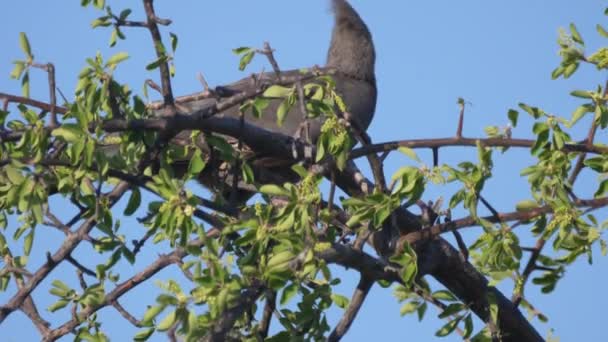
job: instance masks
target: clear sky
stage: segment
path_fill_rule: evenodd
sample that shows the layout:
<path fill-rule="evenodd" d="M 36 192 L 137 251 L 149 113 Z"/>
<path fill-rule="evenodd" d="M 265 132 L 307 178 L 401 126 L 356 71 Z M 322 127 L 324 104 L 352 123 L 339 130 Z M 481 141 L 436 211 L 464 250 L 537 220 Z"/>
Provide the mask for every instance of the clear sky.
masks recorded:
<path fill-rule="evenodd" d="M 376 41 L 379 94 L 377 112 L 369 132 L 375 141 L 452 136 L 456 129 L 458 96 L 473 104 L 466 110 L 465 136 L 480 137 L 486 125 L 507 125 L 506 112 L 522 101 L 568 117 L 580 102 L 567 94 L 574 89 L 591 89 L 605 82 L 606 75 L 586 66 L 570 80 L 551 81 L 550 74 L 559 61 L 556 41 L 559 28 L 575 22 L 586 41 L 590 52 L 607 43 L 595 33 L 595 24 L 608 22 L 600 1 L 537 0 L 491 1 L 374 1 L 352 0 L 353 4 L 367 22 Z M 175 1 L 157 0 L 157 13 L 174 21 L 169 29 L 180 37 L 176 58 L 177 74 L 173 82 L 175 94 L 185 94 L 201 90 L 195 73 L 202 72 L 211 85 L 223 84 L 248 75 L 237 70 L 238 61 L 230 49 L 241 46 L 261 46 L 267 40 L 277 50 L 276 57 L 282 69 L 286 69 L 323 64 L 331 28 L 328 0 L 289 1 L 271 0 Z M 100 12 L 81 8 L 78 1 L 43 1 L 21 0 L 5 2 L 0 27 L 0 92 L 19 93 L 19 83 L 8 78 L 14 60 L 22 57 L 18 45 L 18 32 L 27 31 L 37 61 L 54 63 L 57 71 L 57 84 L 69 98 L 73 92 L 78 72 L 84 65 L 84 59 L 100 51 L 107 57 L 119 51 L 128 51 L 132 57 L 118 68 L 117 77 L 138 92 L 146 78 L 158 79 L 157 74 L 147 72 L 143 66 L 154 59 L 148 31 L 138 29 L 125 29 L 128 40 L 111 49 L 107 48 L 110 32 L 104 29 L 90 30 L 89 24 Z M 563 341 L 607 341 L 605 307 L 608 301 L 601 293 L 606 289 L 608 262 L 597 253 L 594 266 L 578 261 L 569 271 L 551 296 L 541 295 L 536 288 L 528 287 L 529 299 L 550 318 L 549 324 L 533 323 L 545 337 L 551 327 Z M 399 308 L 389 290 L 375 287 L 345 340 L 430 341 L 436 339 L 433 334 L 443 323 L 435 318 L 437 311 L 431 308 L 422 324 L 413 317 L 399 318 Z M 512 211 L 516 202 L 529 197 L 526 180 L 519 176 L 519 171 L 532 162 L 526 151 L 509 151 L 504 157 L 496 153 L 494 177 L 483 194 L 500 211 Z M 27 319 L 17 311 L 0 328 L 3 341 L 34 341 L 38 335 Z M 105 331 L 116 341 L 126 340 L 137 331 L 111 309 L 101 310 Z M 158 288 L 148 283 L 120 301 L 136 315 L 141 316 L 144 303 L 151 303 Z M 46 292 L 52 279 L 69 277 L 72 285 L 77 286 L 73 269 L 62 264 L 33 295 L 43 310 L 55 300 Z M 33 254 L 41 256 L 57 248 L 61 236 L 39 228 Z M 441 162 L 452 163 L 475 158 L 475 150 L 449 149 L 442 152 Z M 135 266 L 120 264 L 124 279 L 135 270 L 152 261 L 162 248 L 143 252 Z M 45 76 L 36 72 L 32 77 L 32 97 L 47 100 Z M 589 197 L 597 181 L 593 175 L 582 173 L 580 195 Z M 76 254 L 82 262 L 92 265 L 106 260 L 80 246 Z M 449 198 L 454 188 L 431 188 L 424 199 Z M 356 280 L 352 273 L 338 272 L 347 278 L 338 291 L 349 297 Z M 513 136 L 530 137 L 530 122 L 523 114 Z M 409 161 L 399 156 L 389 158 L 387 171 L 392 171 Z M 136 238 L 144 229 L 126 220 L 122 227 Z M 45 314 L 55 325 L 70 318 L 67 313 Z M 133 19 L 142 18 L 139 1 L 128 1 L 134 10 Z M 250 67 L 249 72 L 271 69 L 261 60 Z M 180 277 L 173 270 L 157 274 L 157 279 Z M 470 243 L 478 233 L 479 229 L 468 229 L 465 236 Z M 584 136 L 586 121 L 575 131 L 577 140 Z M 329 315 L 332 324 L 337 321 L 341 312 L 334 310 Z M 427 164 L 431 163 L 429 151 L 418 153 Z M 119 12 L 124 1 L 108 1 Z M 522 226 L 521 239 L 529 244 L 531 240 Z M 40 265 L 44 258 L 32 256 L 31 265 Z M 12 289 L 7 293 L 0 293 L 0 302 L 5 303 Z M 500 287 L 510 296 L 510 283 Z M 11 225 L 7 236 L 12 235 L 16 225 Z M 606 219 L 606 209 L 597 216 Z M 163 341 L 165 336 L 157 335 L 154 340 Z M 445 340 L 457 340 L 455 335 Z"/>

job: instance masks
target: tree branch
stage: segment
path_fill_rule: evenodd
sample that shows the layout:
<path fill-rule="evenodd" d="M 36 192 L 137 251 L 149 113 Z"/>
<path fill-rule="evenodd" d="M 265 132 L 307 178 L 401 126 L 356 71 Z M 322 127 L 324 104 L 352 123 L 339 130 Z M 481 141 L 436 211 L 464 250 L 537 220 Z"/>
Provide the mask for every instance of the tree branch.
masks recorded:
<path fill-rule="evenodd" d="M 353 295 L 348 307 L 344 313 L 342 318 L 330 335 L 328 341 L 334 342 L 335 341 L 340 341 L 348 331 L 352 323 L 356 317 L 367 295 L 371 289 L 374 283 L 374 281 L 362 275 Z"/>

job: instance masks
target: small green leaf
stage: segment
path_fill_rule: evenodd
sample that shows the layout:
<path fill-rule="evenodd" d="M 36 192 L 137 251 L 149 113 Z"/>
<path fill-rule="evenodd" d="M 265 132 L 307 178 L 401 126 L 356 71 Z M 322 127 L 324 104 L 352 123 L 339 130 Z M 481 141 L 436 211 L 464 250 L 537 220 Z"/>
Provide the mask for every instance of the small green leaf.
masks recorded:
<path fill-rule="evenodd" d="M 206 164 L 204 160 L 202 158 L 202 153 L 200 150 L 196 150 L 190 161 L 188 170 L 188 174 L 195 177 L 205 168 Z"/>
<path fill-rule="evenodd" d="M 171 328 L 175 322 L 176 318 L 176 311 L 173 311 L 167 315 L 156 327 L 158 331 L 165 331 Z"/>
<path fill-rule="evenodd" d="M 400 315 L 403 316 L 410 314 L 417 311 L 419 304 L 420 303 L 414 302 L 407 302 L 401 307 L 400 311 Z"/>
<path fill-rule="evenodd" d="M 518 203 L 517 202 L 516 209 L 518 211 L 527 211 L 538 208 L 539 206 L 536 201 L 530 200 L 525 200 Z"/>
<path fill-rule="evenodd" d="M 266 89 L 266 90 L 263 95 L 264 97 L 275 98 L 284 98 L 294 93 L 294 88 L 283 87 L 283 86 L 278 85 L 274 85 Z"/>
<path fill-rule="evenodd" d="M 165 309 L 165 305 L 160 305 L 156 306 L 150 306 L 145 312 L 142 320 L 142 324 L 147 326 L 152 324 L 154 319 Z"/>
<path fill-rule="evenodd" d="M 448 305 L 439 316 L 439 318 L 446 318 L 451 316 L 465 309 L 465 305 L 461 303 L 453 303 L 449 305 Z"/>
<path fill-rule="evenodd" d="M 32 60 L 33 58 L 31 51 L 31 47 L 29 41 L 29 40 L 24 32 L 20 32 L 20 46 L 22 50 L 26 56 L 29 60 Z"/>
<path fill-rule="evenodd" d="M 246 53 L 241 57 L 239 64 L 239 70 L 242 71 L 249 65 L 255 56 L 255 51 L 251 51 Z"/>
<path fill-rule="evenodd" d="M 118 31 L 117 29 L 113 29 L 111 34 L 109 42 L 109 46 L 112 47 L 114 47 L 116 44 L 118 35 Z"/>
<path fill-rule="evenodd" d="M 124 52 L 119 52 L 111 57 L 106 63 L 105 66 L 108 67 L 113 67 L 122 62 L 128 59 L 129 57 L 128 53 Z"/>
<path fill-rule="evenodd" d="M 19 79 L 26 68 L 26 63 L 22 61 L 15 61 L 13 62 L 15 65 L 10 75 L 11 78 L 14 79 Z"/>
<path fill-rule="evenodd" d="M 468 314 L 465 319 L 465 323 L 464 334 L 463 338 L 465 339 L 469 338 L 472 334 L 474 329 L 473 324 L 472 314 Z"/>
<path fill-rule="evenodd" d="M 441 291 L 437 291 L 432 294 L 433 298 L 440 300 L 451 301 L 456 301 L 457 299 L 452 293 L 446 290 L 439 290 Z"/>
<path fill-rule="evenodd" d="M 596 28 L 599 34 L 605 38 L 608 38 L 608 31 L 607 31 L 599 24 L 597 24 Z"/>
<path fill-rule="evenodd" d="M 606 179 L 601 182 L 599 187 L 597 191 L 595 192 L 594 197 L 597 198 L 601 197 L 602 196 L 606 193 L 608 192 L 608 179 Z"/>
<path fill-rule="evenodd" d="M 593 93 L 588 91 L 580 90 L 576 90 L 571 92 L 571 95 L 575 97 L 587 99 L 592 99 L 593 97 Z"/>
<path fill-rule="evenodd" d="M 400 152 L 412 159 L 418 162 L 421 162 L 420 158 L 417 155 L 413 149 L 407 147 L 403 147 L 403 146 L 398 148 L 399 152 Z"/>
<path fill-rule="evenodd" d="M 515 127 L 517 126 L 519 113 L 517 110 L 510 109 L 508 112 L 508 117 L 513 127 Z"/>
<path fill-rule="evenodd" d="M 129 216 L 133 215 L 135 212 L 139 207 L 141 203 L 141 193 L 138 187 L 133 187 L 131 191 L 131 197 L 130 197 L 127 205 L 124 211 L 124 215 Z"/>
<path fill-rule="evenodd" d="M 175 34 L 171 32 L 170 33 L 170 40 L 173 53 L 174 52 L 176 51 L 178 44 L 178 36 Z"/>
<path fill-rule="evenodd" d="M 338 294 L 332 293 L 331 296 L 332 301 L 339 307 L 343 309 L 347 307 L 349 303 L 349 299 L 346 297 Z"/>
<path fill-rule="evenodd" d="M 22 91 L 22 95 L 27 98 L 31 97 L 30 96 L 30 87 L 29 76 L 29 72 L 25 72 L 22 78 L 21 87 Z"/>
<path fill-rule="evenodd" d="M 70 302 L 69 300 L 68 300 L 63 299 L 59 300 L 47 308 L 48 311 L 50 312 L 54 312 L 63 308 L 67 306 Z"/>
<path fill-rule="evenodd" d="M 289 100 L 285 99 L 280 105 L 278 108 L 276 113 L 277 117 L 277 124 L 280 128 L 284 122 L 287 115 L 290 109 Z"/>
<path fill-rule="evenodd" d="M 146 70 L 151 71 L 157 68 L 163 63 L 165 62 L 167 58 L 164 56 L 162 56 L 160 57 L 154 61 L 146 65 Z"/>
<path fill-rule="evenodd" d="M 248 52 L 252 51 L 253 49 L 249 47 L 240 47 L 232 50 L 233 52 L 234 53 L 238 55 Z"/>
<path fill-rule="evenodd" d="M 566 67 L 564 72 L 563 75 L 566 79 L 576 72 L 580 64 L 578 63 L 572 63 Z"/>
<path fill-rule="evenodd" d="M 133 337 L 134 341 L 140 342 L 141 341 L 147 341 L 150 336 L 154 333 L 155 329 L 153 328 L 148 328 L 150 329 L 145 329 L 140 331 Z"/>
<path fill-rule="evenodd" d="M 67 143 L 73 143 L 82 140 L 84 135 L 79 125 L 70 123 L 66 123 L 58 128 L 54 129 L 51 133 L 52 136 L 60 137 L 64 139 Z"/>
<path fill-rule="evenodd" d="M 264 194 L 273 196 L 289 196 L 290 192 L 283 188 L 279 186 L 271 184 L 267 184 L 269 185 L 264 185 L 260 187 L 259 191 Z"/>
<path fill-rule="evenodd" d="M 29 234 L 26 235 L 24 239 L 24 254 L 27 256 L 29 256 L 32 248 L 34 237 L 34 230 L 32 229 Z"/>
<path fill-rule="evenodd" d="M 282 294 L 281 293 L 280 303 L 282 306 L 286 305 L 298 292 L 298 285 L 295 283 L 291 283 L 291 284 L 284 288 Z"/>
<path fill-rule="evenodd" d="M 584 42 L 574 23 L 571 23 L 570 25 L 570 29 L 572 36 L 573 40 L 578 43 L 582 45 L 584 45 Z"/>
<path fill-rule="evenodd" d="M 582 105 L 577 108 L 573 113 L 569 123 L 568 122 L 569 127 L 573 127 L 581 118 L 589 112 L 593 111 L 593 107 L 591 109 L 589 105 Z"/>
<path fill-rule="evenodd" d="M 435 335 L 438 337 L 443 337 L 448 335 L 452 333 L 456 328 L 461 319 L 462 318 L 458 318 L 451 321 L 447 323 L 441 328 L 437 331 Z"/>

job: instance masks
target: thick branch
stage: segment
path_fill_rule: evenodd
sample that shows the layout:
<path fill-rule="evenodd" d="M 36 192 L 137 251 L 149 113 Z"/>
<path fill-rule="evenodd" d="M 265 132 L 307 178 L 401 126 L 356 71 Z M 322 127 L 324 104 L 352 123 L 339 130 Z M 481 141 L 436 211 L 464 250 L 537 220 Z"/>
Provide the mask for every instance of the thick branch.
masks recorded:
<path fill-rule="evenodd" d="M 352 297 L 349 305 L 342 318 L 329 337 L 328 341 L 340 341 L 348 331 L 352 323 L 356 317 L 367 295 L 374 284 L 374 280 L 362 276 L 356 289 Z"/>

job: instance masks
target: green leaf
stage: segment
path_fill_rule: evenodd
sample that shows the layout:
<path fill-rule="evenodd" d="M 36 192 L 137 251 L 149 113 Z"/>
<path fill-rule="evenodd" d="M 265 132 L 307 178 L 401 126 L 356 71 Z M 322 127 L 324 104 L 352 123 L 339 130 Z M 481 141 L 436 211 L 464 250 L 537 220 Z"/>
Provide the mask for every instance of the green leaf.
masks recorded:
<path fill-rule="evenodd" d="M 22 95 L 27 98 L 31 97 L 30 96 L 30 87 L 29 76 L 29 72 L 25 72 L 22 78 L 21 87 L 22 91 Z"/>
<path fill-rule="evenodd" d="M 122 20 L 126 20 L 128 16 L 132 13 L 132 10 L 130 9 L 125 9 L 124 11 L 123 9 L 119 15 L 119 19 Z"/>
<path fill-rule="evenodd" d="M 29 41 L 29 40 L 24 32 L 20 32 L 19 36 L 20 40 L 20 45 L 21 49 L 30 61 L 31 59 L 32 61 L 33 57 L 31 51 L 31 47 Z"/>
<path fill-rule="evenodd" d="M 151 328 L 147 329 L 141 330 L 134 336 L 133 340 L 138 342 L 141 341 L 146 341 L 155 331 L 155 329 L 154 328 Z"/>
<path fill-rule="evenodd" d="M 63 308 L 67 306 L 70 302 L 69 300 L 61 299 L 56 302 L 48 307 L 47 310 L 52 313 Z"/>
<path fill-rule="evenodd" d="M 566 67 L 564 72 L 563 74 L 566 79 L 576 72 L 579 66 L 579 63 L 572 63 Z"/>
<path fill-rule="evenodd" d="M 29 234 L 26 235 L 24 239 L 24 254 L 27 256 L 29 256 L 32 248 L 34 237 L 34 229 L 32 229 Z"/>
<path fill-rule="evenodd" d="M 513 127 L 515 127 L 517 126 L 519 113 L 517 110 L 510 109 L 508 112 L 508 117 Z"/>
<path fill-rule="evenodd" d="M 291 284 L 284 288 L 283 292 L 282 292 L 280 300 L 280 304 L 283 306 L 287 304 L 298 292 L 298 285 L 295 283 L 291 283 Z"/>
<path fill-rule="evenodd" d="M 338 294 L 332 293 L 331 296 L 332 301 L 339 307 L 343 309 L 347 307 L 349 303 L 349 299 L 346 297 Z"/>
<path fill-rule="evenodd" d="M 118 31 L 119 30 L 116 29 L 112 30 L 109 42 L 109 46 L 112 47 L 114 47 L 116 44 L 118 35 Z"/>
<path fill-rule="evenodd" d="M 575 90 L 571 92 L 571 95 L 575 97 L 587 99 L 592 99 L 593 97 L 593 93 L 588 91 L 580 90 Z"/>
<path fill-rule="evenodd" d="M 561 65 L 560 66 L 553 70 L 552 74 L 551 76 L 553 80 L 557 79 L 558 78 L 564 73 L 565 69 L 565 67 Z"/>
<path fill-rule="evenodd" d="M 21 170 L 9 165 L 4 168 L 5 171 L 8 178 L 11 183 L 15 185 L 19 185 L 23 182 L 25 178 L 22 173 Z"/>
<path fill-rule="evenodd" d="M 174 52 L 176 51 L 178 44 L 178 36 L 175 34 L 171 32 L 170 33 L 170 40 L 173 53 Z"/>
<path fill-rule="evenodd" d="M 539 206 L 537 202 L 532 200 L 525 200 L 518 203 L 517 202 L 516 209 L 518 211 L 527 211 L 538 208 Z"/>
<path fill-rule="evenodd" d="M 283 188 L 279 186 L 271 184 L 267 184 L 269 185 L 264 185 L 260 187 L 259 191 L 264 194 L 274 196 L 289 196 L 290 192 Z"/>
<path fill-rule="evenodd" d="M 157 68 L 163 63 L 167 60 L 166 56 L 162 56 L 160 57 L 154 61 L 146 65 L 146 70 L 151 71 Z"/>
<path fill-rule="evenodd" d="M 172 327 L 175 322 L 176 318 L 176 312 L 175 310 L 170 313 L 157 325 L 156 329 L 159 331 L 166 331 Z"/>
<path fill-rule="evenodd" d="M 577 108 L 573 113 L 569 123 L 569 127 L 573 127 L 583 116 L 594 110 L 588 105 L 582 105 Z"/>
<path fill-rule="evenodd" d="M 156 306 L 150 306 L 145 312 L 142 320 L 142 324 L 147 326 L 152 324 L 154 319 L 165 309 L 165 305 L 160 305 Z"/>
<path fill-rule="evenodd" d="M 462 318 L 458 318 L 451 321 L 447 323 L 434 334 L 438 337 L 443 337 L 448 335 L 452 333 L 456 328 L 461 319 Z"/>
<path fill-rule="evenodd" d="M 255 56 L 255 51 L 251 51 L 246 53 L 241 57 L 239 64 L 239 70 L 242 71 L 249 65 Z"/>
<path fill-rule="evenodd" d="M 113 67 L 129 58 L 129 56 L 127 52 L 119 52 L 111 57 L 106 63 L 105 66 L 108 67 Z"/>
<path fill-rule="evenodd" d="M 584 42 L 574 23 L 571 23 L 570 25 L 570 29 L 572 36 L 573 40 L 578 43 L 582 45 L 584 45 Z"/>
<path fill-rule="evenodd" d="M 449 317 L 465 309 L 465 305 L 461 303 L 453 303 L 449 305 L 448 305 L 438 317 L 442 319 L 445 318 Z"/>
<path fill-rule="evenodd" d="M 434 298 L 438 300 L 453 301 L 457 301 L 457 298 L 450 292 L 446 290 L 439 290 L 441 291 L 437 291 L 432 294 L 433 298 Z"/>
<path fill-rule="evenodd" d="M 419 304 L 420 303 L 416 302 L 411 301 L 413 302 L 408 302 L 403 305 L 400 310 L 400 315 L 403 316 L 410 314 L 417 311 Z"/>
<path fill-rule="evenodd" d="M 197 149 L 191 159 L 189 164 L 188 173 L 191 176 L 196 176 L 205 168 L 206 164 L 204 160 L 202 158 L 202 153 L 201 151 Z"/>
<path fill-rule="evenodd" d="M 138 187 L 133 187 L 131 191 L 131 195 L 129 199 L 128 203 L 124 211 L 124 215 L 129 216 L 133 215 L 135 212 L 139 207 L 141 203 L 141 193 Z"/>
<path fill-rule="evenodd" d="M 15 61 L 13 62 L 15 65 L 10 75 L 11 78 L 14 79 L 19 79 L 26 68 L 26 63 L 22 61 Z"/>
<path fill-rule="evenodd" d="M 596 28 L 599 34 L 605 38 L 608 38 L 608 31 L 607 31 L 599 24 L 597 24 Z"/>
<path fill-rule="evenodd" d="M 468 314 L 465 319 L 465 323 L 464 334 L 463 338 L 465 339 L 469 338 L 472 334 L 474 329 L 473 325 L 473 321 L 472 314 Z"/>
<path fill-rule="evenodd" d="M 287 115 L 290 109 L 289 99 L 285 99 L 280 105 L 278 108 L 276 113 L 277 117 L 277 124 L 280 128 L 284 122 Z"/>
<path fill-rule="evenodd" d="M 82 132 L 81 127 L 77 124 L 70 123 L 66 123 L 58 128 L 54 129 L 51 133 L 52 136 L 60 137 L 69 143 L 73 143 L 82 140 L 84 136 L 84 132 Z"/>
<path fill-rule="evenodd" d="M 232 50 L 233 52 L 234 53 L 238 55 L 248 52 L 252 51 L 253 49 L 249 47 L 240 47 Z"/>
<path fill-rule="evenodd" d="M 418 162 L 421 162 L 420 158 L 417 155 L 413 149 L 406 147 L 399 147 L 398 150 L 405 155 L 414 160 Z"/>
<path fill-rule="evenodd" d="M 264 97 L 275 98 L 284 98 L 294 93 L 294 89 L 293 87 L 291 88 L 285 87 L 278 85 L 274 85 L 266 89 L 266 90 L 263 95 Z"/>
<path fill-rule="evenodd" d="M 608 179 L 606 179 L 601 182 L 599 187 L 597 191 L 595 192 L 594 197 L 597 198 L 601 197 L 602 196 L 606 193 L 608 192 Z"/>
<path fill-rule="evenodd" d="M 103 9 L 105 5 L 105 0 L 93 0 L 93 4 L 96 8 L 101 9 Z"/>

